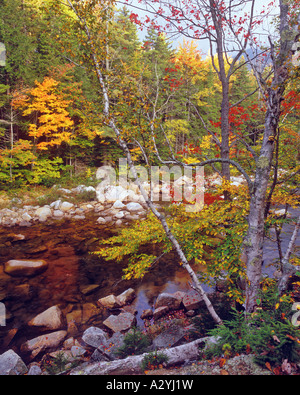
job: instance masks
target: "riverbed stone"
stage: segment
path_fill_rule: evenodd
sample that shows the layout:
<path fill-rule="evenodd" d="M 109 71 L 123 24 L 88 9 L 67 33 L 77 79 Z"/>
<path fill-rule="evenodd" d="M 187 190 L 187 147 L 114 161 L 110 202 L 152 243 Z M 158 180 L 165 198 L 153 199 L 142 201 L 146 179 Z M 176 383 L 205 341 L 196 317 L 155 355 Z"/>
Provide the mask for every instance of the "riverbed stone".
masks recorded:
<path fill-rule="evenodd" d="M 26 212 L 24 213 L 23 213 L 21 217 L 23 221 L 31 222 L 30 221 L 32 220 L 32 216 Z"/>
<path fill-rule="evenodd" d="M 32 359 L 33 359 L 42 352 L 52 351 L 56 350 L 66 337 L 68 332 L 64 331 L 57 331 L 51 333 L 42 335 L 27 341 L 21 345 L 21 352 L 24 353 L 29 354 Z"/>
<path fill-rule="evenodd" d="M 71 351 L 72 356 L 75 358 L 77 358 L 83 356 L 87 351 L 86 349 L 80 346 L 72 346 Z"/>
<path fill-rule="evenodd" d="M 142 211 L 143 209 L 143 208 L 139 203 L 135 202 L 131 202 L 127 204 L 126 207 L 128 211 L 133 212 L 138 211 Z"/>
<path fill-rule="evenodd" d="M 35 211 L 35 215 L 38 216 L 40 221 L 43 222 L 47 220 L 48 218 L 52 216 L 52 212 L 51 208 L 47 206 L 44 206 L 39 208 Z"/>
<path fill-rule="evenodd" d="M 186 310 L 195 310 L 201 307 L 202 298 L 199 293 L 195 291 L 191 291 L 191 292 L 185 294 L 184 298 L 183 298 L 182 302 Z"/>
<path fill-rule="evenodd" d="M 121 219 L 125 217 L 125 212 L 123 211 L 121 211 L 119 212 L 114 216 L 118 219 Z"/>
<path fill-rule="evenodd" d="M 125 290 L 122 294 L 118 295 L 117 298 L 121 306 L 125 306 L 125 305 L 130 303 L 135 299 L 136 295 L 134 289 L 130 288 L 126 290 Z"/>
<path fill-rule="evenodd" d="M 64 216 L 64 212 L 60 210 L 54 210 L 53 215 L 53 217 L 58 218 L 62 218 Z"/>
<path fill-rule="evenodd" d="M 19 355 L 17 354 L 12 350 L 8 350 L 0 356 L 0 374 L 1 376 L 8 375 L 21 375 L 26 374 L 28 370 L 27 367 Z"/>
<path fill-rule="evenodd" d="M 175 310 L 180 308 L 181 304 L 182 298 L 178 298 L 175 294 L 165 293 L 161 293 L 158 297 L 155 303 L 155 308 L 157 308 L 163 306 L 168 306 L 172 311 L 173 309 Z"/>
<path fill-rule="evenodd" d="M 183 327 L 177 326 L 173 326 L 158 335 L 153 341 L 153 347 L 154 349 L 158 349 L 172 347 L 177 345 L 183 340 L 186 335 L 186 331 Z"/>
<path fill-rule="evenodd" d="M 126 189 L 125 189 L 121 186 L 108 186 L 106 189 L 105 194 L 105 198 L 107 202 L 115 202 L 118 200 L 122 202 L 128 197 L 128 193 Z M 99 201 L 99 197 L 97 196 L 98 197 L 98 201 Z"/>
<path fill-rule="evenodd" d="M 127 331 L 131 328 L 136 325 L 136 319 L 135 315 L 127 312 L 125 312 L 115 316 L 117 315 L 110 315 L 103 323 L 106 327 L 110 329 L 114 332 L 119 332 L 123 333 Z"/>
<path fill-rule="evenodd" d="M 125 207 L 125 205 L 119 200 L 115 200 L 117 201 L 113 204 L 113 208 L 116 209 L 121 209 Z"/>
<path fill-rule="evenodd" d="M 74 208 L 74 204 L 72 203 L 70 203 L 66 201 L 62 203 L 60 207 L 60 210 L 64 212 L 68 212 L 72 209 Z"/>
<path fill-rule="evenodd" d="M 31 366 L 28 372 L 28 375 L 31 376 L 37 376 L 42 375 L 42 371 L 40 367 L 40 366 L 34 364 L 34 365 Z"/>
<path fill-rule="evenodd" d="M 153 313 L 153 318 L 156 320 L 167 314 L 169 310 L 169 307 L 167 306 L 162 306 L 157 308 L 156 308 Z"/>
<path fill-rule="evenodd" d="M 63 317 L 62 312 L 58 306 L 53 306 L 38 315 L 28 322 L 29 327 L 37 327 L 41 330 L 45 331 L 46 330 L 57 330 L 62 328 L 63 324 Z"/>
<path fill-rule="evenodd" d="M 100 308 L 93 303 L 84 303 L 82 306 L 82 324 L 85 324 L 89 322 L 89 321 L 93 321 L 97 319 L 101 313 L 101 308 Z"/>
<path fill-rule="evenodd" d="M 106 333 L 101 329 L 97 327 L 92 326 L 85 331 L 82 336 L 82 341 L 83 339 L 84 343 L 95 348 L 99 348 L 103 349 L 107 347 L 108 347 L 108 337 Z"/>
<path fill-rule="evenodd" d="M 151 319 L 153 316 L 153 311 L 150 309 L 146 309 L 145 311 L 144 309 L 140 317 L 140 318 L 144 320 L 145 319 Z"/>
<path fill-rule="evenodd" d="M 51 208 L 55 210 L 59 210 L 62 203 L 62 200 L 60 199 L 58 200 L 57 200 L 51 203 L 50 206 Z"/>
<path fill-rule="evenodd" d="M 118 299 L 115 295 L 109 295 L 105 297 L 98 300 L 98 304 L 106 308 L 111 309 L 117 308 L 121 307 L 121 305 Z"/>
<path fill-rule="evenodd" d="M 100 285 L 96 284 L 87 284 L 89 285 L 84 285 L 80 286 L 80 292 L 86 296 L 92 294 L 92 293 L 97 291 L 100 287 Z"/>
<path fill-rule="evenodd" d="M 9 275 L 15 277 L 23 277 L 21 276 L 29 277 L 37 275 L 42 273 L 47 270 L 48 266 L 48 263 L 44 260 L 11 260 L 7 262 L 6 262 L 4 266 L 4 272 Z"/>

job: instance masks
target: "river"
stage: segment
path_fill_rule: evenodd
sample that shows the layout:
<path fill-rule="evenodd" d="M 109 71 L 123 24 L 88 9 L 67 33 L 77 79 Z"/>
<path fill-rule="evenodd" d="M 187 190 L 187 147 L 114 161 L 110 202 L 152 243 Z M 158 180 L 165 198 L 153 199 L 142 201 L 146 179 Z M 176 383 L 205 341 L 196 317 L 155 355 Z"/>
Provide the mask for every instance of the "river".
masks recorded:
<path fill-rule="evenodd" d="M 141 280 L 130 281 L 122 280 L 122 269 L 127 266 L 125 260 L 121 265 L 106 261 L 92 254 L 101 244 L 101 240 L 106 239 L 116 233 L 117 229 L 111 229 L 99 226 L 96 221 L 96 217 L 92 214 L 84 220 L 57 222 L 49 224 L 35 224 L 30 227 L 0 228 L 0 299 L 6 306 L 6 327 L 0 327 L 0 353 L 7 351 L 7 338 L 11 339 L 9 346 L 11 348 L 34 336 L 26 325 L 28 321 L 41 312 L 54 305 L 60 305 L 64 312 L 70 311 L 77 306 L 96 302 L 99 298 L 112 294 L 117 295 L 131 287 L 135 289 L 137 296 L 133 305 L 138 312 L 137 317 L 139 326 L 143 324 L 139 316 L 144 309 L 151 308 L 157 296 L 162 292 L 186 291 L 190 289 L 188 276 L 184 269 L 178 264 L 177 257 L 171 254 L 164 256 L 148 274 Z M 3 264 L 10 259 L 43 259 L 49 262 L 49 267 L 43 274 L 30 278 L 21 278 L 9 276 L 3 272 Z M 268 265 L 278 258 L 277 244 L 266 238 L 264 249 L 264 263 L 263 272 L 271 276 L 275 269 Z M 282 237 L 282 248 L 284 253 L 293 230 L 293 225 L 284 225 Z M 85 291 L 89 285 L 98 285 L 98 289 L 87 295 Z M 299 255 L 300 235 L 298 235 L 296 249 Z M 207 292 L 214 291 L 206 287 Z"/>

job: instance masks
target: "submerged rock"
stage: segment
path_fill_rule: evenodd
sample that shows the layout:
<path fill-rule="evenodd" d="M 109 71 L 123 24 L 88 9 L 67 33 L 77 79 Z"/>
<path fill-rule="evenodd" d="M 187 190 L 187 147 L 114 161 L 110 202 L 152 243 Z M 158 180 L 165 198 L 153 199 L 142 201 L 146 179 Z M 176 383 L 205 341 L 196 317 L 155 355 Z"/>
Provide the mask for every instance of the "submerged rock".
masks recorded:
<path fill-rule="evenodd" d="M 6 262 L 4 266 L 4 271 L 5 273 L 15 277 L 23 277 L 21 276 L 29 277 L 37 275 L 42 273 L 47 270 L 48 266 L 47 262 L 43 260 L 11 260 L 7 262 Z"/>

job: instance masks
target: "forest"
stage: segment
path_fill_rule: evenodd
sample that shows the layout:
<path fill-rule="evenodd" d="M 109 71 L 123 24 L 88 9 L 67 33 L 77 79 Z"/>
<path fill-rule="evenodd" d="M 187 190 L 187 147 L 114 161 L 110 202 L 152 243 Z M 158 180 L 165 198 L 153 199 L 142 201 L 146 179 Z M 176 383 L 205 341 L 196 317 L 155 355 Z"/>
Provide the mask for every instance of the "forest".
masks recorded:
<path fill-rule="evenodd" d="M 120 158 L 126 157 L 129 171 L 150 211 L 146 219 L 124 228 L 95 252 L 112 265 L 128 258 L 129 263 L 123 274 L 126 280 L 142 278 L 150 270 L 154 270 L 160 255 L 141 252 L 144 246 L 159 245 L 161 255 L 176 253 L 181 265 L 190 275 L 192 286 L 200 295 L 216 327 L 213 332 L 223 339 L 215 353 L 232 355 L 252 349 L 258 353 L 257 359 L 273 373 L 290 373 L 300 361 L 298 308 L 300 291 L 299 231 L 300 175 L 300 73 L 299 69 L 300 7 L 299 0 L 283 0 L 258 3 L 254 0 L 142 1 L 56 0 L 0 0 L 0 207 L 17 197 L 47 194 L 54 186 L 97 185 L 93 176 L 99 167 L 106 165 L 118 168 Z M 159 211 L 139 178 L 138 164 L 149 171 L 160 166 L 180 166 L 183 170 L 204 167 L 205 189 L 202 210 L 185 211 L 188 201 L 176 202 Z M 230 322 L 215 306 L 202 285 L 214 286 L 219 279 L 226 282 L 226 294 L 234 308 Z M 272 263 L 277 277 L 262 276 L 265 240 L 272 237 L 280 257 Z M 292 232 L 283 247 L 284 225 L 290 225 Z M 193 265 L 201 265 L 206 268 L 197 273 Z M 249 325 L 256 329 L 249 334 Z"/>

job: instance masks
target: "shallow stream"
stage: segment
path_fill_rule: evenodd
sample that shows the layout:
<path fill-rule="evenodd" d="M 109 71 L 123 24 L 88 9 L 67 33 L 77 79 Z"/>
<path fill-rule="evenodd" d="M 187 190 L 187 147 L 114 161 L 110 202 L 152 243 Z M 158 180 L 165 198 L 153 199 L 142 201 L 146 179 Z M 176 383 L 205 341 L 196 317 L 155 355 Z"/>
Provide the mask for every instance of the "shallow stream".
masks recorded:
<path fill-rule="evenodd" d="M 0 354 L 8 349 L 7 339 L 10 339 L 9 349 L 36 335 L 27 328 L 27 322 L 35 316 L 53 305 L 60 305 L 65 313 L 79 306 L 90 303 L 96 303 L 99 298 L 112 294 L 117 295 L 131 287 L 135 289 L 137 296 L 134 303 L 134 307 L 138 312 L 137 317 L 139 325 L 143 323 L 139 317 L 143 310 L 153 306 L 156 298 L 161 292 L 190 291 L 188 276 L 184 269 L 178 264 L 177 257 L 170 254 L 164 257 L 156 264 L 155 269 L 146 275 L 143 280 L 128 281 L 122 280 L 123 270 L 127 262 L 119 264 L 108 262 L 92 254 L 101 244 L 101 240 L 106 239 L 116 233 L 117 229 L 109 229 L 96 223 L 96 215 L 92 214 L 84 220 L 68 221 L 61 222 L 57 221 L 50 224 L 37 224 L 30 227 L 0 228 L 0 300 L 5 304 L 6 312 L 6 327 L 0 327 Z M 30 278 L 20 277 L 12 277 L 4 273 L 3 264 L 11 259 L 43 259 L 49 262 L 49 267 L 44 273 Z M 275 269 L 268 266 L 278 257 L 276 243 L 267 239 L 264 248 L 264 272 L 272 275 Z M 284 226 L 282 249 L 284 253 L 293 231 L 293 225 Z M 100 286 L 90 294 L 86 294 L 85 288 L 90 285 Z M 296 246 L 299 254 L 300 235 L 298 235 Z M 107 318 L 103 316 L 98 319 Z"/>

